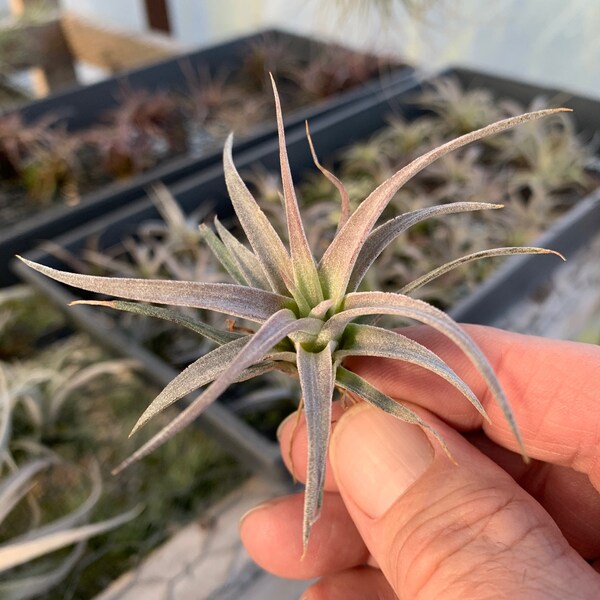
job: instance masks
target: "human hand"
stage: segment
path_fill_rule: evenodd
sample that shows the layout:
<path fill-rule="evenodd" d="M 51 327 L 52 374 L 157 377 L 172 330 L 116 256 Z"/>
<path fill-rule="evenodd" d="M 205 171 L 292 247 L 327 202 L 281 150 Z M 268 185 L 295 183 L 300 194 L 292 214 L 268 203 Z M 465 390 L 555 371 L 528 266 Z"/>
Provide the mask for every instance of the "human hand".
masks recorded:
<path fill-rule="evenodd" d="M 402 331 L 437 353 L 466 381 L 484 405 L 493 423 L 488 424 L 464 399 L 442 380 L 416 367 L 388 359 L 353 359 L 345 364 L 389 395 L 406 402 L 441 433 L 458 465 L 454 465 L 434 438 L 413 425 L 406 424 L 362 402 L 346 410 L 335 404 L 322 516 L 312 530 L 306 557 L 302 561 L 302 494 L 280 498 L 254 509 L 244 517 L 240 526 L 241 537 L 252 557 L 264 568 L 284 578 L 322 578 L 304 593 L 302 600 L 434 599 L 469 600 L 509 598 L 513 600 L 600 599 L 600 347 L 519 335 L 481 326 L 464 326 L 490 360 L 511 402 L 532 463 L 524 464 L 506 421 L 473 366 L 449 340 L 421 326 Z M 302 481 L 306 467 L 306 431 L 302 420 L 294 436 L 294 415 L 280 427 L 280 443 L 284 459 Z"/>

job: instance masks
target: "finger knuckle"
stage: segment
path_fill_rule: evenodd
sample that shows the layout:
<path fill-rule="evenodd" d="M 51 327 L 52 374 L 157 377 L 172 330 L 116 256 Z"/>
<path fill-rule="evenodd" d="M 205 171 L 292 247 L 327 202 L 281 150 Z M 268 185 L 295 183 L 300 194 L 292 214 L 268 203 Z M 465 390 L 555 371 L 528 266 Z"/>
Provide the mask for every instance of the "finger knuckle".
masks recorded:
<path fill-rule="evenodd" d="M 545 519 L 541 518 L 537 510 L 531 510 L 531 502 L 517 494 L 511 494 L 492 487 L 482 488 L 475 485 L 467 486 L 454 490 L 430 505 L 426 506 L 399 531 L 392 545 L 391 572 L 400 574 L 402 581 L 398 582 L 398 589 L 410 590 L 409 596 L 416 599 L 436 597 L 432 590 L 446 589 L 451 585 L 455 592 L 448 591 L 448 597 L 464 598 L 459 592 L 463 584 L 485 586 L 498 590 L 496 583 L 507 576 L 518 577 L 539 558 L 537 552 L 541 536 L 548 552 L 559 556 L 564 550 L 560 544 L 552 547 L 553 536 L 547 536 Z"/>

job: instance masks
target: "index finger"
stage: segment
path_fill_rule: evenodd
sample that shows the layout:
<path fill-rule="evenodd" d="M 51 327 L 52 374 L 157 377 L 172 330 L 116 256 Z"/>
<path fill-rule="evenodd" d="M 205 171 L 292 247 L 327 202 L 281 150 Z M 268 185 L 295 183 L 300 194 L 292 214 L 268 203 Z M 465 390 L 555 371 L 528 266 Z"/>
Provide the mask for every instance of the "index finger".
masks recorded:
<path fill-rule="evenodd" d="M 588 474 L 596 489 L 600 489 L 600 378 L 600 346 L 553 340 L 508 332 L 485 326 L 464 325 L 463 327 L 479 346 L 490 362 L 510 401 L 528 453 L 532 458 L 568 467 Z M 449 339 L 426 327 L 407 327 L 401 332 L 426 346 L 438 355 L 469 385 L 485 407 L 491 419 L 490 424 L 484 422 L 480 414 L 455 390 L 444 381 L 420 368 L 394 360 L 368 357 L 350 358 L 344 364 L 391 397 L 423 406 L 457 428 L 466 431 L 482 427 L 488 436 L 503 447 L 518 452 L 517 444 L 499 407 L 473 364 Z"/>

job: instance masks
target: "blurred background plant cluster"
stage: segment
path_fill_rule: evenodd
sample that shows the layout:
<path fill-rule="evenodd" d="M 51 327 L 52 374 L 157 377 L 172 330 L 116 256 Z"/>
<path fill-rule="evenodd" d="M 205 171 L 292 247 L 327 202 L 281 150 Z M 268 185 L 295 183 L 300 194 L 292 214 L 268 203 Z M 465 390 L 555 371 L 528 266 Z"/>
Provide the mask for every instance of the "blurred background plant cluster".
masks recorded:
<path fill-rule="evenodd" d="M 5 560 L 18 555 L 23 562 L 2 575 L 0 586 L 1 598 L 88 598 L 99 592 L 121 573 L 134 565 L 192 515 L 200 515 L 211 502 L 239 484 L 246 474 L 216 443 L 196 429 L 187 430 L 175 443 L 130 471 L 126 478 L 112 478 L 110 470 L 126 453 L 134 450 L 138 442 L 126 437 L 143 409 L 158 392 L 138 375 L 138 365 L 131 360 L 111 358 L 83 334 L 66 334 L 64 318 L 23 285 L 0 292 L 0 572 L 5 571 Z M 92 523 L 103 523 L 112 533 L 62 550 L 59 542 Z M 126 513 L 136 502 L 143 503 L 143 511 L 133 519 Z M 160 420 L 163 426 L 174 416 L 166 414 Z M 86 540 L 93 532 L 88 531 L 79 539 Z M 68 577 L 61 587 L 48 591 Z"/>
<path fill-rule="evenodd" d="M 0 216 L 3 222 L 16 221 L 24 214 L 20 211 L 35 209 L 36 204 L 54 202 L 79 203 L 81 196 L 109 183 L 122 180 L 183 155 L 200 155 L 209 150 L 219 148 L 228 132 L 234 131 L 241 137 L 271 116 L 273 102 L 267 73 L 272 72 L 277 78 L 283 100 L 290 111 L 366 82 L 387 65 L 385 60 L 339 47 L 326 51 L 315 51 L 308 61 L 299 59 L 284 42 L 265 36 L 263 40 L 251 43 L 241 50 L 241 68 L 234 71 L 222 69 L 212 74 L 208 65 L 193 67 L 183 59 L 180 65 L 187 81 L 187 92 L 138 90 L 123 82 L 117 107 L 101 113 L 97 124 L 75 131 L 69 131 L 59 111 L 27 124 L 18 112 L 0 116 L 0 199 Z M 31 203 L 15 207 L 14 197 L 31 199 Z"/>

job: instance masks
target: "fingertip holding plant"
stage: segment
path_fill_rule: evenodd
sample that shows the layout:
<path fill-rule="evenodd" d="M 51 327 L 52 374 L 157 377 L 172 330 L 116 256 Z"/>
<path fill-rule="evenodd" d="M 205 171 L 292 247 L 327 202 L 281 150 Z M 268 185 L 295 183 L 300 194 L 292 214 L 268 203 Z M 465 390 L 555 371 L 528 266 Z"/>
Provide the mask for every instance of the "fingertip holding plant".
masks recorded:
<path fill-rule="evenodd" d="M 429 151 L 392 175 L 350 213 L 347 192 L 340 180 L 320 165 L 307 127 L 309 145 L 317 168 L 333 183 L 341 198 L 342 214 L 337 233 L 319 261 L 309 247 L 296 198 L 286 150 L 282 114 L 275 80 L 271 75 L 279 136 L 281 177 L 289 243 L 288 250 L 236 170 L 232 156 L 232 135 L 226 141 L 223 156 L 225 179 L 231 200 L 250 247 L 243 245 L 215 220 L 216 233 L 205 224 L 201 235 L 234 280 L 234 284 L 100 277 L 60 271 L 20 258 L 32 268 L 60 282 L 86 290 L 134 301 L 78 301 L 73 304 L 94 304 L 173 321 L 213 341 L 218 346 L 192 363 L 165 387 L 137 421 L 132 434 L 159 412 L 200 387 L 207 386 L 201 394 L 164 428 L 113 470 L 114 475 L 147 455 L 193 421 L 233 383 L 270 371 L 280 371 L 299 378 L 308 439 L 308 459 L 302 538 L 305 557 L 312 528 L 321 512 L 333 398 L 337 390 L 355 396 L 406 422 L 418 425 L 436 438 L 451 460 L 455 462 L 441 436 L 412 410 L 386 395 L 361 377 L 343 367 L 341 362 L 348 356 L 376 356 L 404 361 L 431 371 L 457 389 L 486 420 L 490 420 L 483 406 L 465 382 L 432 351 L 398 332 L 357 321 L 361 317 L 388 315 L 414 320 L 438 330 L 461 349 L 483 377 L 506 418 L 524 460 L 528 460 L 513 412 L 500 384 L 484 354 L 460 326 L 441 310 L 408 294 L 457 266 L 485 257 L 515 254 L 560 254 L 551 250 L 525 247 L 499 248 L 471 254 L 427 273 L 398 292 L 362 292 L 358 288 L 367 271 L 384 249 L 409 227 L 428 218 L 469 211 L 497 209 L 502 205 L 477 202 L 458 202 L 416 210 L 376 224 L 395 193 L 415 174 L 453 150 L 517 125 L 571 109 L 547 109 L 508 118 L 468 133 Z M 212 310 L 259 324 L 257 330 L 234 326 L 223 331 L 150 303 Z"/>

